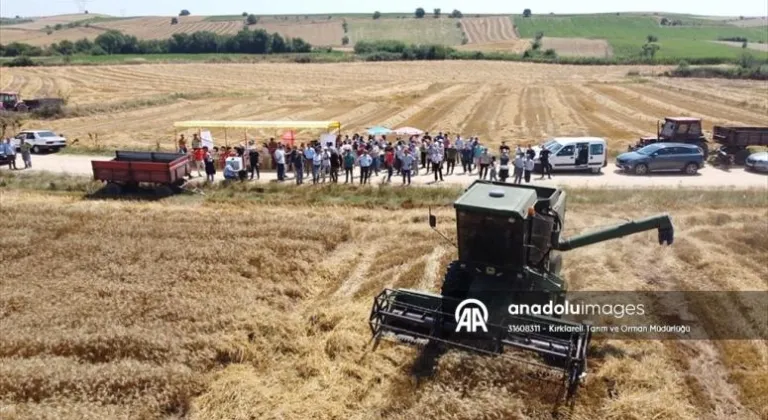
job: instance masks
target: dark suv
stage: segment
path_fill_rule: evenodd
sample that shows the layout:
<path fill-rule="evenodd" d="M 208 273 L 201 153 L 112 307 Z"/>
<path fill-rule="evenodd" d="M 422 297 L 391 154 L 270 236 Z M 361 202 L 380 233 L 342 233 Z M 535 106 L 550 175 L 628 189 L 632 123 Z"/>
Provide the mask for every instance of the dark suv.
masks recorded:
<path fill-rule="evenodd" d="M 695 175 L 704 163 L 704 153 L 701 148 L 695 145 L 680 143 L 656 143 L 644 147 L 635 151 L 621 154 L 616 159 L 616 166 L 627 172 L 642 175 L 658 171 L 680 171 L 689 175 Z"/>

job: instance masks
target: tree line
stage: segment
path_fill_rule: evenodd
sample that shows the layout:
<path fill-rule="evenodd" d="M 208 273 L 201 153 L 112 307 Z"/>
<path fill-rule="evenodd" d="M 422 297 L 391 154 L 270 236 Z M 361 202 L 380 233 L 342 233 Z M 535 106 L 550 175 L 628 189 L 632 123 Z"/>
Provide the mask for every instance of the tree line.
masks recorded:
<path fill-rule="evenodd" d="M 178 33 L 166 40 L 139 40 L 135 36 L 127 35 L 115 30 L 109 30 L 99 35 L 92 41 L 85 38 L 74 42 L 67 40 L 52 44 L 45 48 L 16 42 L 5 45 L 0 44 L 0 56 L 11 57 L 18 57 L 22 56 L 33 57 L 49 55 L 75 55 L 149 54 L 182 53 L 194 54 L 201 53 L 233 53 L 256 54 L 291 53 L 304 53 L 311 52 L 312 46 L 301 38 L 284 37 L 277 33 L 270 33 L 262 29 L 252 30 L 245 28 L 233 35 L 222 35 L 206 31 L 200 31 L 189 34 L 185 33 Z"/>

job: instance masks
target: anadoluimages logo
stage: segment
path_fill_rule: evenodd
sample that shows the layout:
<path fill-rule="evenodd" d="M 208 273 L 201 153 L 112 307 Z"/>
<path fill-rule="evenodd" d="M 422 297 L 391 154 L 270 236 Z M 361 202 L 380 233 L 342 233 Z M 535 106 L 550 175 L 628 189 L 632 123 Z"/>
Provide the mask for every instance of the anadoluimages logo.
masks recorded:
<path fill-rule="evenodd" d="M 465 327 L 467 332 L 476 333 L 477 328 L 481 328 L 484 332 L 488 332 L 486 325 L 488 318 L 488 312 L 486 306 L 480 301 L 476 299 L 465 299 L 457 307 L 455 311 L 455 319 L 457 323 L 456 332 L 460 332 Z"/>

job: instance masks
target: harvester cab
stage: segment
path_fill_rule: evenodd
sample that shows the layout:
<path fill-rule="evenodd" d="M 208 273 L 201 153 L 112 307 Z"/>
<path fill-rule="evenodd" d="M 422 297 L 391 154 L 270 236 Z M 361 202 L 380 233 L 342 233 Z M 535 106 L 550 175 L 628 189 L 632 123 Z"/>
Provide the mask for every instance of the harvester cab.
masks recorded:
<path fill-rule="evenodd" d="M 573 395 L 586 369 L 587 354 L 591 333 L 588 322 L 575 322 L 562 319 L 557 315 L 545 316 L 516 313 L 511 310 L 514 305 L 565 304 L 567 283 L 560 275 L 562 260 L 560 253 L 596 243 L 657 228 L 659 244 L 672 244 L 674 228 L 668 215 L 664 214 L 640 220 L 627 222 L 570 238 L 562 237 L 566 206 L 566 194 L 562 189 L 475 181 L 455 203 L 458 244 L 458 259 L 449 264 L 440 294 L 404 289 L 385 289 L 375 297 L 369 322 L 376 345 L 384 335 L 406 343 L 456 348 L 488 355 L 500 355 L 560 372 L 567 387 L 567 397 Z M 436 227 L 436 218 L 430 213 L 430 227 Z M 466 310 L 475 310 L 474 314 L 467 315 Z"/>

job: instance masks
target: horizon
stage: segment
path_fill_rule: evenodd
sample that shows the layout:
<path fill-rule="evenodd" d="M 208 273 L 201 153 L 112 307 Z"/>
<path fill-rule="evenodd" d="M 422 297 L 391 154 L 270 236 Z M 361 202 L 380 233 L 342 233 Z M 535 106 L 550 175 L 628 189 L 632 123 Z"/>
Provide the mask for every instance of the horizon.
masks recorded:
<path fill-rule="evenodd" d="M 384 14 L 412 14 L 417 7 L 422 7 L 429 13 L 438 6 L 446 16 L 454 9 L 461 10 L 467 17 L 475 14 L 492 15 L 520 15 L 525 8 L 531 8 L 534 15 L 583 15 L 619 13 L 678 14 L 707 17 L 768 17 L 768 2 L 749 0 L 735 0 L 727 4 L 695 2 L 691 0 L 682 0 L 672 3 L 662 0 L 650 0 L 642 3 L 642 11 L 630 6 L 623 10 L 611 9 L 616 5 L 606 0 L 593 0 L 575 4 L 565 0 L 544 0 L 528 6 L 521 5 L 518 10 L 511 11 L 508 3 L 498 0 L 477 0 L 472 3 L 473 9 L 463 9 L 462 1 L 444 1 L 439 4 L 426 5 L 420 1 L 390 0 L 386 2 L 370 2 L 364 5 L 350 0 L 336 0 L 322 4 L 300 0 L 285 0 L 277 4 L 263 4 L 253 11 L 248 2 L 240 0 L 222 0 L 214 4 L 200 0 L 187 0 L 176 2 L 176 6 L 168 6 L 167 2 L 140 0 L 122 4 L 111 1 L 108 5 L 95 0 L 30 0 L 23 2 L 12 0 L 0 0 L 0 16 L 7 18 L 15 17 L 36 18 L 63 15 L 81 14 L 86 10 L 91 14 L 99 14 L 117 17 L 158 16 L 175 16 L 183 9 L 189 10 L 193 16 L 240 15 L 243 11 L 261 16 L 357 14 L 366 15 L 378 11 Z"/>

